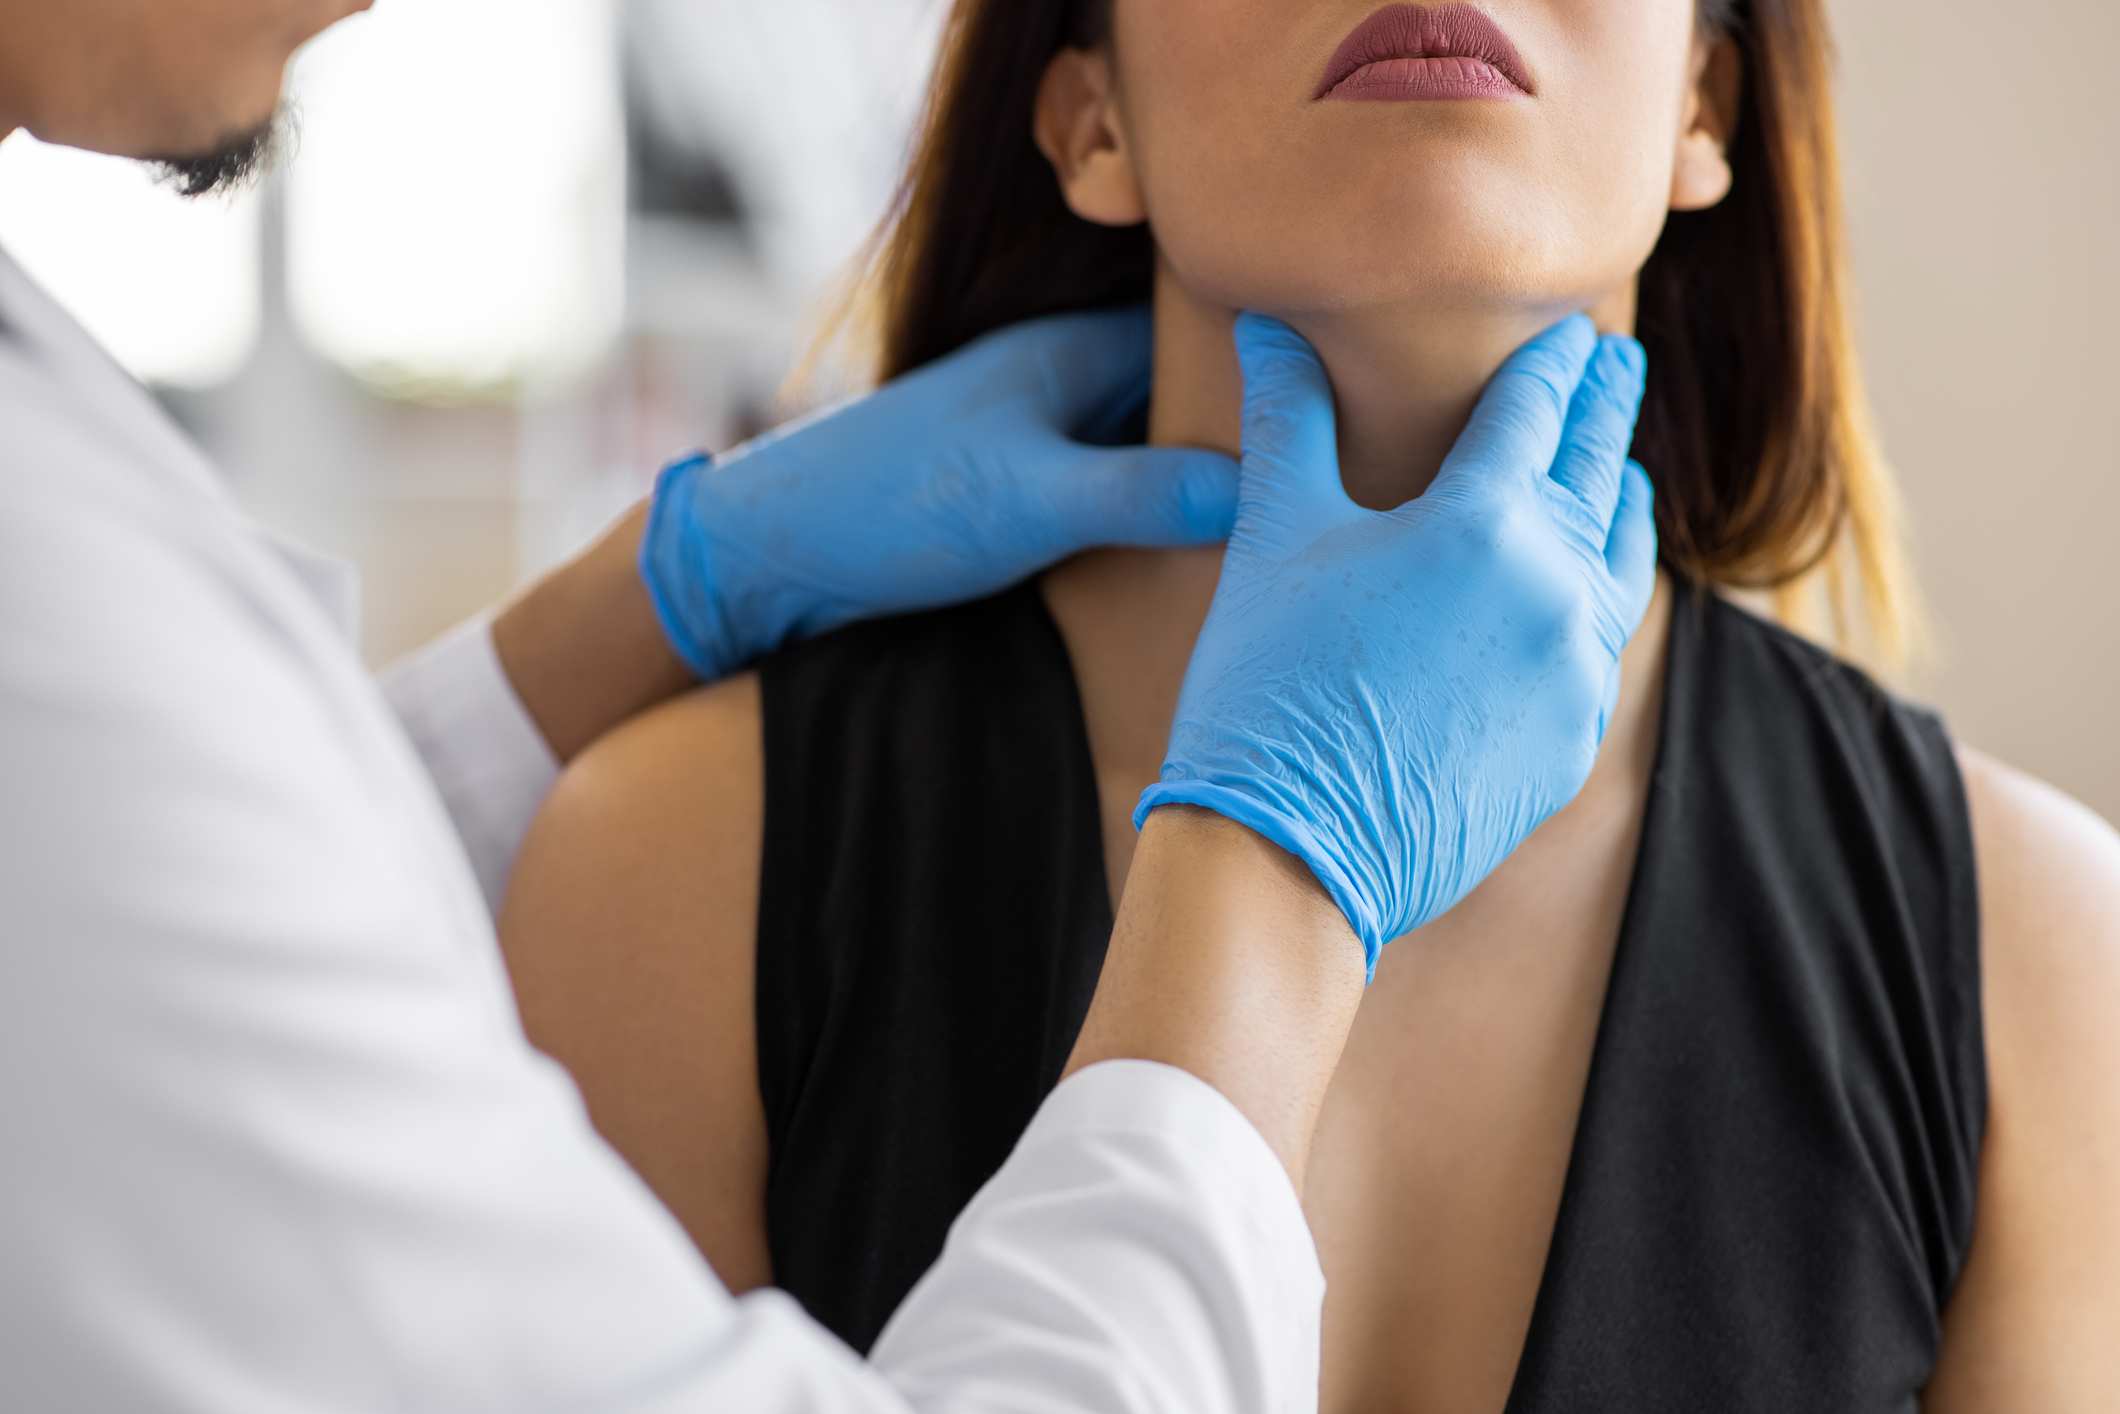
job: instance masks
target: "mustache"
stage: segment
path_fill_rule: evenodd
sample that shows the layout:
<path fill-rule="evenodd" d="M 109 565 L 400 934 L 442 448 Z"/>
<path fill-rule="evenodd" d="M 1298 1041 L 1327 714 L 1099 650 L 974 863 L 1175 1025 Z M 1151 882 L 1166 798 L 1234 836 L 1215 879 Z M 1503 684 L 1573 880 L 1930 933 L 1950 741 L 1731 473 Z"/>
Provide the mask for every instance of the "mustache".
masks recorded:
<path fill-rule="evenodd" d="M 291 111 L 284 105 L 263 123 L 225 138 L 209 150 L 192 154 L 159 156 L 145 159 L 158 181 L 174 189 L 183 198 L 197 198 L 213 194 L 232 194 L 253 184 L 273 168 L 292 146 L 294 126 Z"/>

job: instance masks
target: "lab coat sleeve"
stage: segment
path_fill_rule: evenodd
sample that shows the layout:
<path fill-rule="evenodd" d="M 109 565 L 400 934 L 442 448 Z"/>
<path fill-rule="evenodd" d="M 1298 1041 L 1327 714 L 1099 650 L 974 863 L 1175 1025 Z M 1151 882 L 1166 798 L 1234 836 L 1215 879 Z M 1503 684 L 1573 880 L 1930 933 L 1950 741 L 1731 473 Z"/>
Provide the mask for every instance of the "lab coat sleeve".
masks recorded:
<path fill-rule="evenodd" d="M 1314 1411 L 1318 1395 L 1318 1340 L 1324 1283 L 1309 1230 L 1287 1173 L 1259 1133 L 1218 1091 L 1182 1070 L 1138 1061 L 1113 1061 L 1081 1071 L 1054 1091 L 1006 1164 L 954 1225 L 942 1256 L 895 1315 L 872 1353 L 876 1367 L 923 1414 L 965 1414 L 993 1410 Z"/>
<path fill-rule="evenodd" d="M 560 765 L 503 671 L 493 644 L 490 616 L 481 614 L 389 668 L 382 677 L 385 694 L 426 767 L 455 826 L 490 911 L 497 914 L 515 858 L 534 815 L 557 776 Z"/>
<path fill-rule="evenodd" d="M 1258 1132 L 1217 1091 L 1182 1071 L 1145 1062 L 1116 1061 L 1085 1069 L 1055 1089 L 1012 1155 L 952 1228 L 944 1253 L 885 1329 L 867 1368 L 778 1291 L 742 1297 L 728 1334 L 709 1350 L 697 1378 L 641 1409 L 896 1414 L 1302 1414 L 1318 1406 L 1318 1334 L 1324 1283 L 1300 1206 L 1283 1169 Z"/>

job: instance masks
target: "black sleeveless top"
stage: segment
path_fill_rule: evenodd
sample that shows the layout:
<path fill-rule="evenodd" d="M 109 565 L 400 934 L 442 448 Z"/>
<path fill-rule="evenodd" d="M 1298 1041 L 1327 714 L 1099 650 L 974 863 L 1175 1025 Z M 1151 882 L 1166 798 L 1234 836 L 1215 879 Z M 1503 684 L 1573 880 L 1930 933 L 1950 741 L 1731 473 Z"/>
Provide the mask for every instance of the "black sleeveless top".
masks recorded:
<path fill-rule="evenodd" d="M 1808 644 L 1712 596 L 1680 586 L 1671 633 L 1661 733 L 1638 855 L 1551 1247 L 1508 1411 L 1911 1413 L 1939 1350 L 1939 1321 L 1970 1240 L 1985 1104 L 1974 863 L 1964 794 L 1944 727 Z M 974 605 L 847 628 L 764 664 L 766 805 L 756 1000 L 760 1076 L 771 1141 L 767 1228 L 777 1279 L 824 1323 L 863 1350 L 940 1249 L 949 1223 L 1006 1155 L 1059 1074 L 1090 1000 L 1111 926 L 1096 784 L 1068 656 L 1033 584 Z"/>

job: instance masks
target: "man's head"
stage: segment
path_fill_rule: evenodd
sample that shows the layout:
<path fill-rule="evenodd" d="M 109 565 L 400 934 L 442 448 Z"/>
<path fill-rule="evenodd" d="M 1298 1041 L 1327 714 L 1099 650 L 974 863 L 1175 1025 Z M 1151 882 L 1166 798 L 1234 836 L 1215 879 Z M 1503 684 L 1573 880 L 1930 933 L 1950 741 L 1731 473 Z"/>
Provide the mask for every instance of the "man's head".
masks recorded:
<path fill-rule="evenodd" d="M 240 179 L 269 148 L 287 62 L 301 44 L 348 14 L 366 9 L 372 0 L 0 0 L 0 134 L 24 126 L 41 140 L 158 162 L 182 190 L 196 193 Z"/>

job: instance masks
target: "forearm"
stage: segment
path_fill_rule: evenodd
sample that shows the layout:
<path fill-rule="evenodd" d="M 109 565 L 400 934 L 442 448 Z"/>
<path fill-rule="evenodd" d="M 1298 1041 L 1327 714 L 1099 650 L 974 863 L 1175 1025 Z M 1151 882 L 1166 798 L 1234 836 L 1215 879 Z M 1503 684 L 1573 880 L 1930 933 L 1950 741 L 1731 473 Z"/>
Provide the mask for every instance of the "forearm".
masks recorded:
<path fill-rule="evenodd" d="M 1364 952 L 1339 909 L 1299 860 L 1243 827 L 1205 809 L 1172 805 L 1151 813 L 1144 825 L 1100 983 L 1068 1067 L 1070 1073 L 1101 1060 L 1131 1058 L 1176 1065 L 1214 1086 L 1255 1125 L 1301 1187 L 1304 1162 L 1327 1084 L 1339 1060 L 1364 985 Z"/>
<path fill-rule="evenodd" d="M 491 634 L 504 671 L 555 755 L 565 762 L 614 725 L 694 684 L 695 679 L 670 648 L 638 569 L 639 546 L 647 509 L 644 503 L 622 519 L 596 544 L 528 589 L 496 617 Z"/>
<path fill-rule="evenodd" d="M 895 1314 L 872 1354 L 877 1367 L 924 1414 L 1000 1406 L 1115 1414 L 1209 1410 L 1284 1414 L 1317 1408 L 1323 1277 L 1298 1197 L 1311 1133 L 1363 987 L 1365 954 L 1340 912 L 1301 863 L 1249 830 L 1205 809 L 1170 805 L 1146 820 L 1097 992 L 1064 1078 L 1003 1166 L 954 1224 L 943 1254 Z"/>

